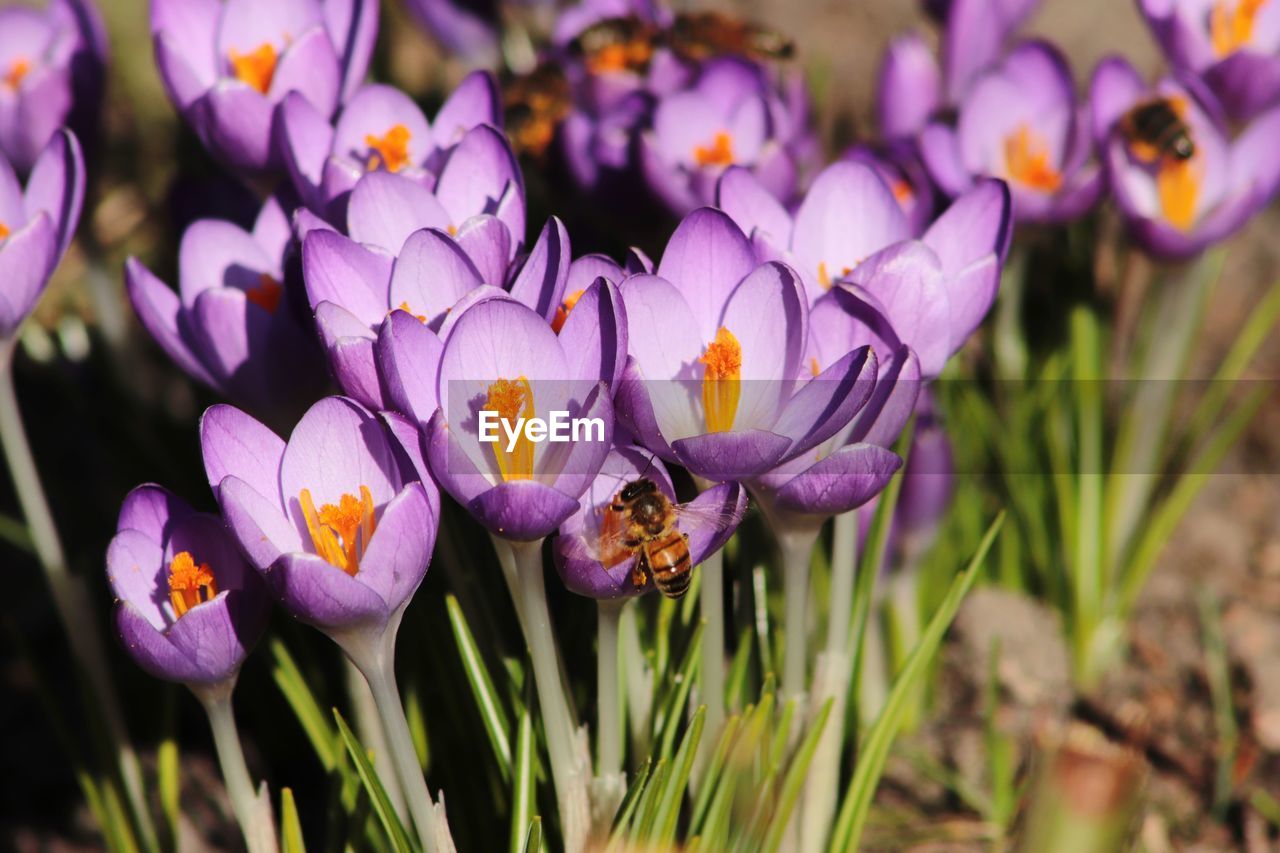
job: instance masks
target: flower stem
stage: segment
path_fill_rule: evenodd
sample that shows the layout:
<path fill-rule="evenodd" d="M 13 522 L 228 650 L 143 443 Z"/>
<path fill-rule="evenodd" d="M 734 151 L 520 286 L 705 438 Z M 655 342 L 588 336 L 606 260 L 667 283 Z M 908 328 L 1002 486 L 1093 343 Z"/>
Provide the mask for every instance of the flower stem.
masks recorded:
<path fill-rule="evenodd" d="M 577 736 L 577 725 L 567 699 L 562 680 L 555 638 L 551 627 L 541 555 L 542 539 L 534 542 L 510 542 L 520 597 L 516 608 L 523 612 L 523 626 L 532 661 L 539 702 L 543 718 L 548 751 L 561 819 L 564 847 L 570 853 L 585 849 L 589 819 L 589 804 L 586 778 L 589 772 L 589 758 L 578 755 L 574 743 Z"/>
<path fill-rule="evenodd" d="M 591 798 L 593 825 L 598 833 L 606 836 L 626 790 L 625 776 L 622 769 L 623 755 L 623 735 L 622 698 L 619 674 L 619 633 L 620 619 L 625 600 L 602 600 L 597 603 L 598 623 L 597 666 L 597 756 L 596 777 L 592 783 Z"/>
<path fill-rule="evenodd" d="M 232 697 L 235 681 L 234 677 L 213 685 L 188 685 L 202 704 L 208 717 L 224 782 L 249 853 L 274 853 L 277 848 L 270 798 L 266 796 L 258 797 L 247 767 L 232 708 Z"/>
<path fill-rule="evenodd" d="M 791 526 L 784 520 L 781 525 L 784 529 L 775 529 L 782 553 L 782 559 L 785 606 L 785 635 L 786 641 L 782 684 L 784 700 L 794 699 L 800 701 L 799 714 L 804 712 L 804 701 L 807 691 L 806 668 L 808 626 L 807 621 L 812 551 L 820 530 L 820 525 Z"/>
<path fill-rule="evenodd" d="M 17 336 L 0 340 L 0 440 L 18 499 L 29 528 L 34 549 L 45 574 L 57 613 L 66 634 L 72 654 L 88 682 L 112 743 L 128 801 L 148 849 L 160 849 L 144 792 L 140 766 L 126 729 L 121 705 L 112 682 L 102 643 L 103 634 L 83 579 L 70 573 L 22 421 L 13 379 L 12 368 Z"/>
<path fill-rule="evenodd" d="M 409 816 L 385 732 L 370 688 L 362 673 L 349 659 L 344 656 L 344 674 L 347 692 L 351 705 L 355 728 L 363 746 L 372 751 L 374 758 L 374 768 L 392 805 L 402 821 Z"/>
<path fill-rule="evenodd" d="M 418 833 L 421 844 L 426 853 L 447 853 L 453 848 L 447 824 L 437 812 L 418 760 L 396 682 L 394 670 L 394 654 L 395 640 L 403 610 L 393 615 L 384 630 L 375 635 L 359 629 L 335 638 L 367 681 L 379 716 L 401 790 Z"/>
<path fill-rule="evenodd" d="M 628 711 L 627 716 L 630 732 L 633 755 L 645 755 L 649 753 L 653 692 L 653 674 L 649 666 L 640 640 L 636 617 L 636 605 L 633 601 L 624 605 L 620 619 L 620 628 L 623 664 L 627 673 L 626 694 Z"/>

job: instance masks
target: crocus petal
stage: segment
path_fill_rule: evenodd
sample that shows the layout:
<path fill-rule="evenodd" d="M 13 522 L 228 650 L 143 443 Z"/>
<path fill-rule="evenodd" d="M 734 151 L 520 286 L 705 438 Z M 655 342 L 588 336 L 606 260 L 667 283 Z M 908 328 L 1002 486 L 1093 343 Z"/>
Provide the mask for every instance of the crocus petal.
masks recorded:
<path fill-rule="evenodd" d="M 472 217 L 459 229 L 456 240 L 472 261 L 486 284 L 502 286 L 507 278 L 507 270 L 518 239 L 512 233 L 505 223 L 495 216 L 484 215 Z"/>
<path fill-rule="evenodd" d="M 889 450 L 870 444 L 855 444 L 843 448 L 819 461 L 777 490 L 776 499 L 780 507 L 793 512 L 820 515 L 836 515 L 858 507 L 882 491 L 902 463 L 902 459 Z"/>
<path fill-rule="evenodd" d="M 387 172 L 373 172 L 362 178 L 351 192 L 347 214 L 350 237 L 358 242 L 380 247 L 393 254 L 398 254 L 406 240 L 412 233 L 423 228 L 447 229 L 451 223 L 450 215 L 440 201 L 419 182 L 404 176 Z"/>
<path fill-rule="evenodd" d="M 736 166 L 725 169 L 718 182 L 716 199 L 717 206 L 730 216 L 745 234 L 754 236 L 758 233 L 780 246 L 789 246 L 792 234 L 792 219 L 786 210 L 749 170 Z"/>
<path fill-rule="evenodd" d="M 341 73 L 333 44 L 322 27 L 316 27 L 298 37 L 281 55 L 272 77 L 268 98 L 278 102 L 286 92 L 298 91 L 311 102 L 322 115 L 333 115 L 338 103 L 341 86 Z"/>
<path fill-rule="evenodd" d="M 888 447 L 894 443 L 914 412 L 922 388 L 920 363 L 914 352 L 905 346 L 901 346 L 882 362 L 872 396 L 850 425 L 847 441 L 868 443 Z"/>
<path fill-rule="evenodd" d="M 265 310 L 249 302 L 244 292 L 230 288 L 209 289 L 198 296 L 189 314 L 193 351 L 230 397 L 243 401 L 255 409 L 270 405 L 272 396 L 263 352 L 272 332 L 272 317 Z"/>
<path fill-rule="evenodd" d="M 391 256 L 363 246 L 336 232 L 317 230 L 307 234 L 302 245 L 302 266 L 308 300 L 313 309 L 325 300 L 341 305 L 372 328 L 380 323 L 388 311 L 388 291 L 392 270 Z"/>
<path fill-rule="evenodd" d="M 273 141 L 273 122 L 274 108 L 268 100 L 254 89 L 238 81 L 224 80 L 200 97 L 190 107 L 190 121 L 212 153 L 233 169 L 255 173 L 271 170 L 275 164 Z"/>
<path fill-rule="evenodd" d="M 85 188 L 84 162 L 79 142 L 69 130 L 63 129 L 54 134 L 39 156 L 28 180 L 25 196 L 26 218 L 33 219 L 39 211 L 46 211 L 54 224 L 57 238 L 57 254 L 60 258 L 69 246 L 80 218 Z"/>
<path fill-rule="evenodd" d="M 695 566 L 721 549 L 737 529 L 737 523 L 711 524 L 701 520 L 718 516 L 721 520 L 740 519 L 745 514 L 748 502 L 747 490 L 737 483 L 721 483 L 704 491 L 687 505 L 692 511 L 689 515 L 699 520 L 692 523 L 681 522 L 681 529 L 688 534 L 691 561 Z"/>
<path fill-rule="evenodd" d="M 124 602 L 116 610 L 116 624 L 122 644 L 136 663 L 145 671 L 157 678 L 182 682 L 201 683 L 205 674 L 159 630 L 130 602 Z"/>
<path fill-rule="evenodd" d="M 630 357 L 635 369 L 633 378 L 623 382 L 629 402 L 622 407 L 629 418 L 653 418 L 655 428 L 664 438 L 663 444 L 703 432 L 704 428 L 691 402 L 691 394 L 696 394 L 696 365 L 704 344 L 714 340 L 714 328 L 708 335 L 698 326 L 681 292 L 664 278 L 650 275 L 637 275 L 626 280 L 620 288 L 627 315 Z M 633 423 L 632 428 L 640 428 L 640 423 Z"/>
<path fill-rule="evenodd" d="M 614 410 L 609 390 L 603 383 L 599 383 L 580 400 L 574 399 L 569 410 L 571 418 L 581 418 L 588 422 L 596 421 L 603 424 L 603 430 L 598 433 L 588 430 L 583 438 L 577 441 L 547 443 L 536 459 L 535 476 L 541 481 L 552 483 L 559 492 L 575 497 L 583 494 L 597 474 L 608 452 L 613 445 Z"/>
<path fill-rule="evenodd" d="M 234 406 L 218 404 L 206 410 L 200 419 L 199 430 L 204 466 L 210 487 L 217 492 L 220 483 L 229 476 L 235 476 L 264 497 L 276 502 L 278 515 L 282 504 L 279 486 L 279 470 L 286 443 L 266 426 Z"/>
<path fill-rule="evenodd" d="M 501 212 L 499 202 L 509 183 L 519 187 L 523 186 L 519 167 L 504 136 L 492 127 L 483 124 L 467 132 L 449 157 L 441 172 L 435 190 L 436 196 L 452 218 L 453 225 L 459 225 L 471 216 L 486 213 L 497 215 L 504 221 L 513 235 L 522 236 L 525 232 L 523 190 L 520 191 L 520 204 Z"/>
<path fill-rule="evenodd" d="M 821 443 L 849 424 L 850 420 L 867 402 L 875 387 L 878 370 L 877 359 L 868 346 L 851 352 L 802 386 L 786 404 L 773 428 L 775 432 L 792 438 L 794 443 L 787 453 L 790 458 L 804 453 Z"/>
<path fill-rule="evenodd" d="M 1204 80 L 1219 97 L 1228 113 L 1237 120 L 1246 121 L 1251 120 L 1267 109 L 1275 105 L 1280 94 L 1280 64 L 1272 53 L 1263 54 L 1245 49 L 1237 51 L 1204 71 Z"/>
<path fill-rule="evenodd" d="M 386 601 L 371 588 L 316 555 L 307 553 L 288 553 L 282 555 L 267 571 L 266 576 L 276 597 L 285 610 L 299 620 L 318 628 L 335 631 L 361 626 L 383 624 L 392 610 Z"/>
<path fill-rule="evenodd" d="M 211 289 L 236 288 L 247 291 L 260 284 L 262 274 L 266 273 L 278 278 L 281 273 L 252 235 L 230 221 L 206 219 L 194 222 L 184 231 L 179 250 L 179 286 L 183 304 L 190 308 L 201 294 Z"/>
<path fill-rule="evenodd" d="M 278 500 L 263 495 L 243 480 L 233 475 L 225 478 L 219 483 L 215 491 L 222 514 L 231 532 L 252 564 L 259 570 L 266 570 L 284 553 L 302 551 L 303 540 L 294 524 L 285 516 Z"/>
<path fill-rule="evenodd" d="M 423 229 L 410 236 L 395 262 L 391 277 L 389 305 L 394 308 L 401 308 L 418 317 L 425 317 L 427 325 L 437 329 L 448 311 L 466 294 L 482 284 L 481 274 L 459 244 L 443 232 L 433 229 Z"/>
<path fill-rule="evenodd" d="M 339 50 L 339 63 L 342 70 L 341 100 L 345 101 L 350 99 L 365 77 L 375 45 L 379 22 L 379 3 L 375 0 L 325 0 L 323 13 L 330 39 Z"/>
<path fill-rule="evenodd" d="M 551 322 L 564 299 L 564 290 L 571 260 L 571 250 L 568 231 L 560 220 L 553 216 L 546 223 L 528 258 L 516 275 L 509 290 L 513 297 Z"/>
<path fill-rule="evenodd" d="M 324 203 L 321 193 L 325 165 L 332 148 L 334 131 L 326 117 L 301 93 L 289 92 L 277 108 L 277 132 L 280 136 L 280 149 L 283 161 L 295 189 L 308 204 L 319 207 Z"/>
<path fill-rule="evenodd" d="M 944 193 L 952 197 L 959 196 L 972 186 L 972 178 L 961 157 L 961 150 L 955 129 L 939 123 L 932 123 L 922 133 L 919 140 L 921 157 L 931 177 Z"/>
<path fill-rule="evenodd" d="M 695 475 L 714 482 L 748 479 L 778 464 L 784 457 L 792 442 L 788 437 L 764 430 L 737 430 L 730 432 L 700 434 L 671 442 L 671 446 L 680 462 Z"/>
<path fill-rule="evenodd" d="M 467 509 L 489 530 L 497 536 L 514 541 L 535 541 L 551 534 L 579 507 L 579 501 L 554 488 L 535 481 L 507 481 L 483 492 L 466 504 Z"/>
<path fill-rule="evenodd" d="M 377 361 L 390 405 L 420 424 L 426 424 L 438 407 L 437 387 L 440 359 L 443 349 L 441 339 L 427 326 L 414 317 L 402 311 L 393 311 L 382 326 L 376 346 Z"/>
<path fill-rule="evenodd" d="M 329 358 L 329 363 L 335 379 L 344 393 L 371 409 L 385 408 L 384 397 L 374 353 L 374 336 L 364 324 L 344 309 L 329 302 L 324 302 L 317 306 L 316 315 L 317 328 Z"/>
<path fill-rule="evenodd" d="M 942 101 L 943 83 L 939 66 L 932 50 L 918 34 L 910 33 L 896 39 L 889 45 L 880 68 L 876 100 L 880 130 L 887 139 L 914 138 L 925 126 Z"/>
<path fill-rule="evenodd" d="M 922 239 L 937 255 L 945 274 L 955 274 L 988 254 L 994 254 L 1002 260 L 1006 257 L 1012 236 L 1012 205 L 1008 185 L 1002 180 L 984 179 L 954 201 L 927 231 Z"/>
<path fill-rule="evenodd" d="M 123 500 L 117 523 L 117 530 L 132 530 L 142 533 L 154 543 L 167 542 L 173 524 L 195 512 L 186 501 L 163 487 L 153 484 L 145 484 L 132 490 Z"/>
<path fill-rule="evenodd" d="M 162 608 L 161 602 L 167 601 L 167 596 L 160 589 L 157 578 L 165 570 L 163 550 L 158 540 L 139 530 L 121 529 L 112 539 L 107 549 L 106 562 L 108 579 L 116 599 L 135 608 L 135 615 L 156 630 L 164 630 L 171 619 Z"/>
<path fill-rule="evenodd" d="M 924 373 L 929 376 L 937 376 L 951 353 L 951 309 L 943 275 L 936 255 L 921 242 L 908 242 L 887 248 L 868 259 L 849 277 L 852 283 L 863 287 L 878 300 L 893 326 L 893 331 L 918 353 Z"/>
<path fill-rule="evenodd" d="M 177 294 L 157 278 L 135 258 L 129 258 L 125 265 L 126 290 L 137 316 L 150 335 L 172 360 L 186 373 L 206 385 L 217 388 L 217 383 L 192 350 L 179 329 L 179 317 L 183 309 Z M 0 323 L 0 334 L 4 327 Z"/>
<path fill-rule="evenodd" d="M 190 673 L 182 679 L 184 683 L 215 684 L 224 681 L 237 671 L 265 628 L 266 616 L 265 598 L 234 591 L 221 593 L 211 601 L 193 607 L 169 629 L 168 640 L 189 663 Z"/>
<path fill-rule="evenodd" d="M 155 42 L 157 64 L 170 97 L 180 110 L 184 110 L 202 93 L 213 85 L 218 76 L 215 52 L 210 42 L 212 34 L 216 32 L 223 5 L 219 0 L 155 0 L 150 5 L 150 23 Z"/>
<path fill-rule="evenodd" d="M 337 157 L 350 158 L 364 166 L 369 149 L 368 137 L 383 137 L 392 127 L 399 126 L 408 131 L 407 153 L 409 162 L 406 166 L 419 167 L 424 163 L 431 148 L 431 131 L 429 123 L 416 103 L 406 94 L 391 85 L 371 84 L 363 87 L 345 107 L 334 129 L 332 150 Z"/>
<path fill-rule="evenodd" d="M 426 487 L 420 482 L 411 482 L 389 502 L 380 516 L 374 533 L 364 552 L 356 579 L 375 592 L 394 610 L 409 600 L 424 577 L 434 548 L 439 521 L 438 497 L 433 506 Z"/>
<path fill-rule="evenodd" d="M 460 141 L 468 130 L 480 125 L 501 126 L 501 98 L 496 81 L 490 72 L 478 70 L 467 75 L 450 95 L 437 113 L 432 123 L 432 141 L 439 148 L 451 147 Z"/>
<path fill-rule="evenodd" d="M 629 338 L 626 311 L 618 288 L 602 276 L 583 291 L 564 323 L 559 333 L 568 363 L 568 378 L 602 380 L 614 388 L 620 380 L 627 356 Z"/>
<path fill-rule="evenodd" d="M 736 286 L 755 269 L 756 264 L 750 243 L 739 227 L 724 212 L 711 208 L 699 208 L 684 218 L 668 241 L 657 270 L 657 276 L 669 282 L 681 292 L 691 311 L 704 340 L 709 341 L 714 338 L 721 309 Z"/>
<path fill-rule="evenodd" d="M 0 310 L 0 328 L 0 340 L 11 336 L 34 308 L 58 260 L 57 234 L 52 219 L 42 211 L 24 227 L 9 235 L 0 248 Z"/>
<path fill-rule="evenodd" d="M 1090 85 L 1089 101 L 1090 107 L 1090 128 L 1095 145 L 1100 147 L 1105 145 L 1112 129 L 1124 114 L 1144 97 L 1147 87 L 1140 74 L 1126 59 L 1113 55 L 1101 61 L 1095 70 Z"/>

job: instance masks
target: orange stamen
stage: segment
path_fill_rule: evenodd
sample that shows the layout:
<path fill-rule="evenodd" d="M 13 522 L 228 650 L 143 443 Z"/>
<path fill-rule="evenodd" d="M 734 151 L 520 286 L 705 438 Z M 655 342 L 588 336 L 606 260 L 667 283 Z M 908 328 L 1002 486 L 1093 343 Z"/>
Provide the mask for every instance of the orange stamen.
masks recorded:
<path fill-rule="evenodd" d="M 531 419 L 535 416 L 535 411 L 532 387 L 526 377 L 522 376 L 515 380 L 499 379 L 488 386 L 486 400 L 482 408 L 495 413 L 506 426 L 499 430 L 499 439 L 493 446 L 496 461 L 504 481 L 532 479 L 534 463 L 534 445 L 522 429 L 511 452 L 507 450 L 506 428 L 514 430 L 520 418 Z"/>
<path fill-rule="evenodd" d="M 1005 140 L 1005 154 L 1008 177 L 1032 189 L 1048 193 L 1055 192 L 1061 187 L 1063 181 L 1062 176 L 1049 162 L 1049 148 L 1044 139 L 1025 124 Z"/>
<path fill-rule="evenodd" d="M 283 285 L 268 273 L 262 273 L 259 277 L 259 283 L 245 291 L 246 297 L 248 301 L 262 308 L 268 312 L 274 314 L 278 307 L 283 293 Z"/>
<path fill-rule="evenodd" d="M 567 296 L 557 310 L 552 322 L 552 327 L 556 334 L 560 333 L 571 312 L 585 292 L 584 290 L 578 290 Z"/>
<path fill-rule="evenodd" d="M 190 552 L 184 551 L 175 555 L 169 567 L 168 583 L 170 590 L 170 599 L 176 617 L 180 618 L 196 605 L 212 600 L 217 594 L 216 584 L 208 563 L 196 564 Z"/>
<path fill-rule="evenodd" d="M 325 504 L 317 511 L 308 488 L 299 493 L 299 500 L 307 527 L 317 554 L 327 562 L 352 576 L 357 575 L 360 560 L 372 537 L 376 526 L 375 511 L 370 490 L 361 484 L 359 498 L 344 492 L 337 505 Z"/>
<path fill-rule="evenodd" d="M 736 337 L 726 327 L 720 327 L 714 340 L 698 360 L 705 368 L 702 384 L 702 397 L 707 428 L 709 432 L 725 432 L 731 430 L 736 416 L 740 393 L 742 357 L 741 347 Z"/>
<path fill-rule="evenodd" d="M 245 55 L 233 49 L 230 51 L 229 58 L 235 77 L 265 96 L 270 89 L 277 65 L 278 55 L 275 47 L 269 43 L 264 43 Z"/>
<path fill-rule="evenodd" d="M 651 60 L 653 49 L 651 43 L 642 39 L 636 39 L 626 43 L 606 45 L 586 58 L 586 66 L 589 73 L 596 74 L 642 69 Z"/>
<path fill-rule="evenodd" d="M 385 167 L 387 171 L 394 173 L 398 172 L 410 164 L 410 158 L 408 147 L 411 137 L 410 131 L 402 124 L 396 124 L 381 137 L 370 134 L 365 136 L 365 142 L 371 151 L 366 166 L 367 171 L 371 172 Z"/>
<path fill-rule="evenodd" d="M 896 200 L 902 205 L 906 205 L 915 200 L 915 194 L 910 184 L 904 180 L 899 180 L 892 183 L 891 190 Z"/>
<path fill-rule="evenodd" d="M 814 377 L 819 376 L 821 372 L 820 363 L 816 357 L 811 357 L 809 366 L 811 374 Z"/>
<path fill-rule="evenodd" d="M 1217 0 L 1210 13 L 1210 33 L 1213 46 L 1218 57 L 1225 57 L 1249 45 L 1252 40 L 1256 18 L 1269 0 L 1239 0 L 1234 4 L 1227 0 Z"/>
<path fill-rule="evenodd" d="M 414 314 L 408 302 L 404 301 L 397 307 L 401 310 L 413 316 L 420 321 L 424 325 L 428 323 L 428 317 L 421 314 Z"/>
<path fill-rule="evenodd" d="M 828 270 L 825 262 L 819 262 L 817 273 L 819 282 L 824 290 L 829 290 L 832 286 L 834 281 Z M 846 266 L 841 269 L 840 278 L 847 276 L 854 268 Z"/>
<path fill-rule="evenodd" d="M 0 79 L 8 88 L 16 90 L 32 68 L 30 61 L 22 57 L 13 60 L 7 72 Z"/>
<path fill-rule="evenodd" d="M 715 134 L 712 144 L 708 146 L 697 145 L 694 150 L 694 161 L 699 166 L 725 166 L 730 165 L 735 161 L 732 149 L 732 136 L 726 131 L 719 131 Z"/>
<path fill-rule="evenodd" d="M 11 231 L 3 222 L 0 222 L 0 240 L 3 240 L 8 237 Z"/>
<path fill-rule="evenodd" d="M 1162 163 L 1157 176 L 1157 188 L 1162 210 L 1165 218 L 1170 224 L 1182 231 L 1188 231 L 1195 225 L 1202 173 L 1201 162 L 1197 159 L 1186 161 L 1168 158 Z"/>

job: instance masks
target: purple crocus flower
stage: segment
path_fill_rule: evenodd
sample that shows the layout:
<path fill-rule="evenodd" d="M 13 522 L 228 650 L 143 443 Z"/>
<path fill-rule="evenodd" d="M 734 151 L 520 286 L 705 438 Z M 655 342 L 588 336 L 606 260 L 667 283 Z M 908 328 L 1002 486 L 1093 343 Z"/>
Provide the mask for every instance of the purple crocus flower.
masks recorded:
<path fill-rule="evenodd" d="M 942 73 L 932 49 L 919 34 L 909 33 L 891 42 L 881 63 L 877 84 L 876 105 L 880 132 L 888 140 L 914 139 L 925 127 L 944 101 Z"/>
<path fill-rule="evenodd" d="M 846 150 L 841 159 L 865 164 L 871 167 L 889 188 L 906 217 L 912 234 L 918 236 L 924 233 L 933 219 L 936 203 L 936 194 L 931 179 L 915 151 L 914 143 L 901 141 L 877 146 L 855 145 Z"/>
<path fill-rule="evenodd" d="M 196 512 L 180 497 L 157 485 L 142 485 L 128 494 L 121 508 L 116 533 L 109 546 L 106 559 L 108 578 L 117 601 L 116 622 L 124 646 L 140 667 L 158 678 L 199 686 L 217 684 L 233 679 L 265 628 L 270 604 L 258 575 L 249 567 L 218 516 Z"/>
<path fill-rule="evenodd" d="M 894 537 L 905 551 L 918 555 L 932 543 L 940 521 L 950 505 L 954 491 L 955 469 L 951 444 L 932 393 L 926 389 L 917 401 L 915 427 L 894 517 Z"/>
<path fill-rule="evenodd" d="M 262 572 L 275 596 L 289 613 L 339 639 L 364 631 L 381 632 L 397 619 L 425 575 L 435 541 L 439 516 L 439 495 L 432 481 L 420 479 L 415 464 L 385 423 L 350 398 L 328 397 L 311 406 L 286 441 L 243 412 L 225 404 L 209 408 L 201 419 L 200 432 L 206 473 L 231 531 L 253 565 Z"/>
<path fill-rule="evenodd" d="M 1280 8 L 1266 0 L 1139 0 L 1138 6 L 1174 69 L 1201 76 L 1233 120 L 1246 121 L 1280 102 Z"/>
<path fill-rule="evenodd" d="M 579 507 L 579 499 L 596 476 L 612 442 L 613 412 L 608 383 L 617 374 L 626 345 L 626 323 L 614 286 L 600 279 L 574 307 L 557 335 L 544 317 L 506 295 L 480 300 L 462 311 L 445 331 L 438 371 L 397 371 L 401 388 L 392 394 L 408 416 L 423 428 L 427 463 L 441 486 L 497 536 L 516 541 L 534 541 L 549 535 Z M 499 442 L 481 441 L 481 419 L 498 419 L 513 428 L 520 418 L 551 420 L 557 412 L 587 425 L 575 442 L 533 441 L 525 431 L 510 443 L 500 429 Z M 433 353 L 420 349 L 425 338 L 394 335 L 387 359 L 400 366 L 428 363 Z"/>
<path fill-rule="evenodd" d="M 799 272 L 811 304 L 881 251 L 911 239 L 916 234 L 897 196 L 875 167 L 859 160 L 833 163 L 818 176 L 792 216 L 745 170 L 729 169 L 718 186 L 718 203 L 751 237 L 758 260 L 780 259 Z M 966 278 L 979 273 L 985 299 L 991 274 L 996 274 L 1008 246 L 1010 231 L 1009 191 L 1002 181 L 982 181 L 964 193 L 921 238 L 922 245 L 936 255 L 946 278 Z M 947 285 L 963 293 L 976 286 L 974 280 Z M 980 308 L 984 314 L 989 301 Z"/>
<path fill-rule="evenodd" d="M 807 121 L 807 99 L 802 86 L 793 86 L 781 93 L 772 88 L 765 68 L 733 56 L 705 62 L 692 86 L 661 98 L 653 111 L 652 128 L 640 134 L 640 163 L 651 190 L 676 213 L 683 214 L 714 199 L 716 182 L 728 166 L 738 165 L 749 169 L 776 198 L 789 200 L 795 193 L 815 151 Z"/>
<path fill-rule="evenodd" d="M 1274 140 L 1280 132 L 1280 109 L 1268 111 L 1251 122 L 1234 140 L 1229 135 L 1219 107 L 1211 94 L 1194 78 L 1166 79 L 1151 88 L 1127 61 L 1112 57 L 1099 65 L 1092 82 L 1093 130 L 1109 171 L 1113 194 L 1135 240 L 1153 254 L 1171 260 L 1186 260 L 1235 232 L 1270 201 L 1280 184 L 1280 160 L 1274 156 Z M 1185 160 L 1130 141 L 1119 126 L 1123 117 L 1134 107 L 1165 98 L 1189 130 L 1195 153 Z"/>
<path fill-rule="evenodd" d="M 874 375 L 875 357 L 865 349 L 847 353 L 812 381 L 802 382 L 809 307 L 799 276 L 782 262 L 758 263 L 746 236 L 724 212 L 704 207 L 686 216 L 669 241 L 655 275 L 631 275 L 620 287 L 630 330 L 630 356 L 618 397 L 620 417 L 641 443 L 663 458 L 684 464 L 693 474 L 707 481 L 747 480 L 807 451 L 845 425 L 865 398 L 859 378 L 865 370 Z"/>
<path fill-rule="evenodd" d="M 561 526 L 552 546 L 555 564 L 566 587 L 576 594 L 600 600 L 629 598 L 651 591 L 655 585 L 646 574 L 644 585 L 636 586 L 631 577 L 636 557 L 629 551 L 602 554 L 597 543 L 609 532 L 607 510 L 626 483 L 642 478 L 650 478 L 670 501 L 676 502 L 675 492 L 664 465 L 642 448 L 628 446 L 612 448 L 582 499 L 580 507 Z M 717 484 L 696 497 L 681 516 L 678 528 L 688 536 L 691 564 L 695 566 L 722 547 L 732 535 L 747 507 L 747 493 L 738 483 Z"/>
<path fill-rule="evenodd" d="M 404 334 L 424 335 L 436 343 L 423 342 L 439 357 L 439 336 L 448 321 L 473 302 L 508 293 L 552 323 L 564 303 L 571 253 L 567 231 L 558 219 L 550 219 L 528 257 L 508 277 L 504 273 L 490 284 L 460 243 L 438 228 L 425 228 L 411 233 L 394 259 L 376 246 L 363 245 L 332 231 L 320 229 L 308 234 L 303 243 L 303 270 L 307 293 L 335 377 L 343 391 L 373 409 L 390 408 L 386 372 L 379 369 L 377 354 L 386 345 L 385 338 L 396 327 L 416 323 L 422 330 Z M 505 270 L 499 259 L 490 257 L 490 268 Z M 429 362 L 423 362 L 416 368 L 425 370 Z M 505 242 L 498 249 L 505 254 Z"/>
<path fill-rule="evenodd" d="M 299 92 L 326 119 L 355 91 L 365 76 L 377 34 L 378 4 L 375 0 L 275 0 L 266 4 L 252 0 L 152 0 L 151 27 L 157 64 L 169 97 L 211 153 L 232 168 L 251 174 L 274 170 L 282 164 L 272 140 L 275 108 L 289 92 Z"/>
<path fill-rule="evenodd" d="M 499 3 L 495 0 L 409 0 L 408 7 L 422 25 L 447 51 L 460 57 L 471 65 L 481 67 L 495 67 L 499 60 Z"/>
<path fill-rule="evenodd" d="M 70 244 L 79 220 L 85 185 L 83 157 L 76 137 L 69 130 L 59 130 L 48 142 L 38 157 L 24 188 L 8 161 L 0 154 L 0 343 L 10 338 L 34 308 L 56 267 Z"/>
<path fill-rule="evenodd" d="M 927 3 L 936 18 L 944 23 L 942 42 L 942 62 L 948 102 L 953 105 L 960 102 L 980 75 L 999 61 L 1007 41 L 1040 4 L 1040 0 L 942 0 Z"/>
<path fill-rule="evenodd" d="M 61 127 L 70 126 L 84 138 L 92 138 L 100 109 L 108 48 L 103 22 L 91 0 L 50 0 L 43 10 L 26 6 L 8 6 L 0 10 L 0 153 L 20 175 L 31 169 L 42 150 Z"/>
<path fill-rule="evenodd" d="M 278 117 L 282 156 L 294 186 L 306 205 L 323 212 L 349 192 L 365 173 L 381 170 L 414 178 L 431 187 L 453 148 L 460 143 L 467 131 L 482 124 L 501 126 L 498 89 L 492 75 L 477 71 L 465 78 L 442 106 L 431 123 L 410 97 L 394 87 L 369 83 L 354 94 L 333 125 L 305 96 L 295 91 L 285 96 Z"/>
<path fill-rule="evenodd" d="M 1098 201 L 1103 188 L 1102 171 L 1093 159 L 1093 146 L 1086 112 L 1077 105 L 1071 73 L 1062 55 L 1048 43 L 1030 40 L 1017 48 L 997 66 L 981 74 L 959 103 L 955 127 L 938 120 L 928 126 L 919 139 L 921 155 L 933 179 L 946 194 L 955 197 L 969 189 L 978 177 L 989 176 L 1007 179 L 1013 192 L 1015 217 L 1023 222 L 1060 222 L 1080 217 Z"/>
<path fill-rule="evenodd" d="M 161 348 L 188 375 L 271 420 L 291 418 L 300 407 L 312 401 L 319 388 L 312 362 L 316 350 L 291 304 L 285 269 L 291 238 L 290 222 L 279 199 L 273 196 L 261 209 L 251 232 L 225 220 L 200 220 L 185 231 L 179 250 L 178 290 L 177 294 L 134 257 L 126 262 L 126 287 L 138 317 Z"/>

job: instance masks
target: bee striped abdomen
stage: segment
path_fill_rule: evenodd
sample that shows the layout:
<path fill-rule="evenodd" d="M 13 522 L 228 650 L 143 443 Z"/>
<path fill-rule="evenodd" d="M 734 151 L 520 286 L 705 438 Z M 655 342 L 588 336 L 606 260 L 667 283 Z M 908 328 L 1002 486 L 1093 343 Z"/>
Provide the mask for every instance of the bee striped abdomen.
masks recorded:
<path fill-rule="evenodd" d="M 686 536 L 673 528 L 667 536 L 649 543 L 646 548 L 646 557 L 655 585 L 662 594 L 670 598 L 678 598 L 686 592 L 690 584 L 692 576 L 692 564 Z"/>
<path fill-rule="evenodd" d="M 1136 106 L 1122 118 L 1121 128 L 1133 154 L 1143 161 L 1152 162 L 1165 158 L 1184 161 L 1192 158 L 1195 154 L 1195 148 L 1190 129 L 1184 120 L 1185 105 L 1171 99 L 1163 98 Z"/>

